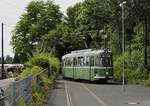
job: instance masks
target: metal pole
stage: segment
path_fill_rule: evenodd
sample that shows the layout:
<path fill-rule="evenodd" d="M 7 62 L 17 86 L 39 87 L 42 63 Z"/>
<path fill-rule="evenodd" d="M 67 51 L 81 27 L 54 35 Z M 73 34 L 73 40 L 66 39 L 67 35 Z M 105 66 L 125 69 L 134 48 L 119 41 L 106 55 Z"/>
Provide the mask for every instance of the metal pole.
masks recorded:
<path fill-rule="evenodd" d="M 125 91 L 125 59 L 124 55 L 125 51 L 125 43 L 124 30 L 124 4 L 126 4 L 126 1 L 125 1 L 120 4 L 120 5 L 122 9 L 122 83 L 124 93 Z"/>
<path fill-rule="evenodd" d="M 147 18 L 146 16 L 144 20 L 145 22 L 144 21 L 145 26 L 145 30 L 144 43 L 144 78 L 145 82 L 144 80 L 144 86 L 146 86 L 146 78 L 147 64 L 147 40 L 148 30 L 147 26 L 148 28 L 147 23 Z"/>
<path fill-rule="evenodd" d="M 2 54 L 2 58 L 1 56 L 2 60 L 2 65 L 1 63 L 2 67 L 2 70 L 1 68 L 2 72 L 2 79 L 6 78 L 5 74 L 4 65 L 4 53 L 3 49 L 4 45 L 3 40 L 3 36 L 4 32 L 3 34 L 3 28 L 4 24 L 2 22 L 2 52 L 1 50 Z"/>
<path fill-rule="evenodd" d="M 145 21 L 145 30 L 144 43 L 144 64 L 145 72 L 147 69 L 147 37 L 148 33 L 146 32 L 148 32 L 147 23 L 147 16 L 144 21 Z"/>

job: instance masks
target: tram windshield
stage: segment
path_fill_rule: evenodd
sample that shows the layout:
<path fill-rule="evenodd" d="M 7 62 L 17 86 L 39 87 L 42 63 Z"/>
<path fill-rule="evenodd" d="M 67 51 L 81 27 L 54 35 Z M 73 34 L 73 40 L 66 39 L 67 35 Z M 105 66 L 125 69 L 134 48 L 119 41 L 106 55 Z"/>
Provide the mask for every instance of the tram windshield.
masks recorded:
<path fill-rule="evenodd" d="M 112 65 L 112 58 L 111 54 L 103 54 L 102 57 L 101 61 L 102 59 L 102 66 L 107 67 L 111 67 Z"/>
<path fill-rule="evenodd" d="M 95 59 L 95 66 L 99 66 L 108 67 L 112 67 L 112 58 L 111 54 L 106 54 L 108 55 L 104 54 L 101 56 L 96 56 Z"/>
<path fill-rule="evenodd" d="M 111 57 L 103 57 L 102 60 L 102 65 L 105 67 L 111 67 L 112 65 L 112 61 Z"/>

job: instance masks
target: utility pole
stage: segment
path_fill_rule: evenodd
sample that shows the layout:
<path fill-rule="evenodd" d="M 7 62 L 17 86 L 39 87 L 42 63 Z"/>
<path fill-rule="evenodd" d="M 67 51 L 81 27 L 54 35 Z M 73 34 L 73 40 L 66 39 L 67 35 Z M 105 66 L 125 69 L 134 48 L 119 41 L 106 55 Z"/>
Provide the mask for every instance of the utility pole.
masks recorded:
<path fill-rule="evenodd" d="M 126 1 L 122 1 L 124 2 L 120 3 L 120 7 L 122 8 L 122 65 L 123 63 L 122 68 L 122 82 L 123 90 L 125 93 L 125 59 L 124 55 L 125 51 L 125 42 L 124 31 L 125 33 L 124 26 L 124 6 L 126 3 Z"/>
<path fill-rule="evenodd" d="M 1 64 L 2 68 L 1 66 L 1 71 L 2 75 L 1 73 L 2 79 L 4 79 L 6 78 L 6 74 L 4 68 L 4 53 L 3 49 L 4 51 L 3 46 L 4 48 L 3 36 L 4 32 L 3 34 L 3 28 L 4 24 L 2 22 L 2 52 L 1 50 L 2 54 L 1 61 L 2 59 L 1 63 L 2 62 Z"/>
<path fill-rule="evenodd" d="M 147 26 L 148 28 L 147 23 L 147 17 L 145 17 L 144 22 L 145 20 L 144 24 L 145 22 L 145 30 L 144 43 L 144 66 L 146 72 L 147 69 L 147 38 L 148 34 L 148 30 Z"/>
<path fill-rule="evenodd" d="M 146 86 L 146 75 L 147 71 L 146 73 L 147 69 L 147 41 L 148 31 L 147 33 L 148 29 L 147 26 L 148 28 L 147 23 L 147 15 L 144 19 L 144 25 L 145 23 L 144 28 L 145 26 L 144 30 L 145 28 L 144 41 L 144 68 L 145 72 L 144 73 L 144 77 L 145 81 L 144 82 L 144 86 Z"/>

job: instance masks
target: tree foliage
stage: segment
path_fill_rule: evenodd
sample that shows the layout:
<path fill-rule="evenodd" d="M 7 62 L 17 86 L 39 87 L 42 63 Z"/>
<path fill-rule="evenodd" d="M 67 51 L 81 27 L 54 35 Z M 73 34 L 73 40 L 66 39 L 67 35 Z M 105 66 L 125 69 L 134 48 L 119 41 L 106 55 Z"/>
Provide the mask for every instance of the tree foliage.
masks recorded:
<path fill-rule="evenodd" d="M 49 33 L 49 31 L 55 28 L 57 24 L 61 22 L 62 13 L 61 12 L 60 13 L 59 6 L 55 5 L 52 1 L 49 1 L 49 0 L 45 2 L 41 0 L 42 1 L 33 1 L 27 6 L 26 11 L 20 18 L 20 19 L 18 22 L 14 31 L 14 35 L 13 35 L 11 43 L 14 49 L 15 54 L 19 56 L 21 62 L 27 61 L 28 57 L 32 56 L 33 52 L 34 50 L 35 52 L 35 47 L 41 40 L 41 39 L 44 35 Z"/>
<path fill-rule="evenodd" d="M 11 56 L 7 55 L 5 58 L 4 63 L 7 64 L 12 64 L 13 62 L 13 58 Z"/>

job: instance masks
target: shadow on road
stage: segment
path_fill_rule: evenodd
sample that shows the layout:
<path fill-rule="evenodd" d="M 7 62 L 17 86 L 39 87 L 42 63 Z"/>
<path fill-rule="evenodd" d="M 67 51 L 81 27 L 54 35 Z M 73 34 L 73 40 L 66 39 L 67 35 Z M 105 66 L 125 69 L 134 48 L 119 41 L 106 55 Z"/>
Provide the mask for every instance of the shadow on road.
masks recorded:
<path fill-rule="evenodd" d="M 107 80 L 109 81 L 102 80 L 94 81 L 90 81 L 81 79 L 77 79 L 65 78 L 64 80 L 75 82 L 82 83 L 92 84 L 101 85 L 99 84 L 108 85 L 122 85 L 122 83 L 113 81 L 114 80 Z"/>

